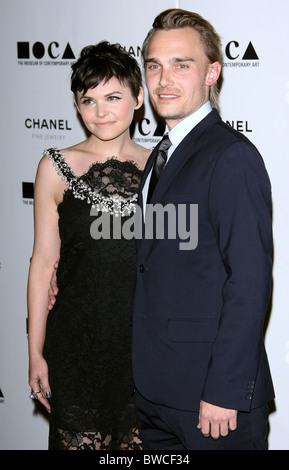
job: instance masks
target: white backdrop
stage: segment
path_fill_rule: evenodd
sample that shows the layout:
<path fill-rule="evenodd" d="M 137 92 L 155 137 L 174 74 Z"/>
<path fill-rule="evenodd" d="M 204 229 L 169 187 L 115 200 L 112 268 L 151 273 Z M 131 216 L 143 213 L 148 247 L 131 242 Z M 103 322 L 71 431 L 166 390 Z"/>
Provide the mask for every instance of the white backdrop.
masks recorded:
<path fill-rule="evenodd" d="M 283 0 L 244 0 L 238 3 L 227 0 L 183 0 L 177 1 L 155 0 L 81 0 L 0 0 L 1 88 L 0 213 L 1 217 L 0 248 L 0 450 L 47 450 L 48 420 L 29 398 L 26 322 L 27 313 L 26 302 L 27 276 L 33 241 L 33 183 L 38 162 L 44 149 L 50 147 L 65 147 L 84 139 L 84 134 L 73 105 L 69 81 L 71 64 L 84 46 L 105 39 L 123 44 L 140 62 L 140 49 L 142 42 L 156 15 L 165 8 L 178 7 L 198 12 L 212 22 L 223 38 L 224 64 L 224 81 L 221 97 L 221 112 L 223 119 L 248 136 L 261 151 L 271 179 L 273 195 L 274 257 L 274 286 L 271 309 L 266 322 L 266 344 L 276 391 L 276 399 L 270 417 L 269 449 L 274 450 L 289 450 L 288 426 L 289 410 L 288 390 L 289 344 L 288 298 L 289 288 L 289 221 L 288 214 L 289 186 L 287 182 L 289 170 L 289 117 L 289 30 L 288 26 L 289 4 Z M 136 125 L 134 139 L 150 148 L 159 140 L 158 127 L 146 97 L 144 115 Z"/>

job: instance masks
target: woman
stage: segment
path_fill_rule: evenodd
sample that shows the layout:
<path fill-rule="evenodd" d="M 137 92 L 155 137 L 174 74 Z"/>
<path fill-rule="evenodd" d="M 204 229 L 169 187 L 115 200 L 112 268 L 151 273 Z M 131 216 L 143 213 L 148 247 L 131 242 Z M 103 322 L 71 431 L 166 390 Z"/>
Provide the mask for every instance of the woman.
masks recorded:
<path fill-rule="evenodd" d="M 140 181 L 149 151 L 131 141 L 129 129 L 135 110 L 142 106 L 143 96 L 141 73 L 137 62 L 117 44 L 101 43 L 83 49 L 79 58 L 72 67 L 71 86 L 76 107 L 90 135 L 86 140 L 64 150 L 48 149 L 39 163 L 35 184 L 34 204 L 35 236 L 28 282 L 29 350 L 29 383 L 32 389 L 32 398 L 37 398 L 50 413 L 49 449 L 142 449 L 136 427 L 131 366 L 131 348 L 130 309 L 134 285 L 136 260 L 135 241 L 123 235 L 122 226 L 133 214 Z M 57 301 L 51 311 L 47 310 L 47 294 L 54 263 L 59 258 L 57 280 L 59 289 Z"/>

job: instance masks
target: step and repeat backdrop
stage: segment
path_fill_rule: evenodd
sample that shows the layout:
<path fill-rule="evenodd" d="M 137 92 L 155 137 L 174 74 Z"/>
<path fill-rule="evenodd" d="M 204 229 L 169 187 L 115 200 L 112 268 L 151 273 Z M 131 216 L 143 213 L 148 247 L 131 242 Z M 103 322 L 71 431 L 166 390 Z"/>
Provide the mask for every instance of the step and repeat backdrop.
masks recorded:
<path fill-rule="evenodd" d="M 271 307 L 266 320 L 266 344 L 276 391 L 276 400 L 271 405 L 269 441 L 269 450 L 289 450 L 288 426 L 289 410 L 289 306 L 289 103 L 289 2 L 282 0 L 245 0 L 241 2 L 202 0 L 159 1 L 149 0 L 81 0 L 0 0 L 1 93 L 0 124 L 1 135 L 0 150 L 0 309 L 0 450 L 47 450 L 48 418 L 29 397 L 30 391 L 28 384 L 27 313 L 26 295 L 28 269 L 33 245 L 33 187 L 36 170 L 44 149 L 51 147 L 63 148 L 85 139 L 85 133 L 78 119 L 70 90 L 70 67 L 84 46 L 104 39 L 122 44 L 141 64 L 140 48 L 155 16 L 164 9 L 178 7 L 198 12 L 210 21 L 222 36 L 224 60 L 223 67 L 224 80 L 221 95 L 221 112 L 223 120 L 246 135 L 260 149 L 272 182 L 274 242 L 274 281 Z M 134 123 L 134 140 L 151 149 L 159 140 L 164 128 L 154 115 L 146 95 L 144 109 Z"/>

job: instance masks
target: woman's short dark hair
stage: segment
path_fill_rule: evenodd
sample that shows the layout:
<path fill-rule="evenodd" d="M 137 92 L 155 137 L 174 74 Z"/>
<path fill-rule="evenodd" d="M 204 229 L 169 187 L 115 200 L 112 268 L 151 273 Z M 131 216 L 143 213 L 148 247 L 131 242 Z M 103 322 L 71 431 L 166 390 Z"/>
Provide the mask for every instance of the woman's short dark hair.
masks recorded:
<path fill-rule="evenodd" d="M 77 91 L 85 93 L 90 88 L 94 88 L 102 82 L 107 82 L 113 77 L 117 78 L 122 85 L 129 86 L 133 96 L 137 101 L 142 83 L 142 77 L 140 68 L 136 60 L 119 44 L 111 44 L 105 40 L 95 45 L 90 45 L 83 48 L 79 58 L 72 66 L 71 85 L 71 89 L 75 96 Z"/>

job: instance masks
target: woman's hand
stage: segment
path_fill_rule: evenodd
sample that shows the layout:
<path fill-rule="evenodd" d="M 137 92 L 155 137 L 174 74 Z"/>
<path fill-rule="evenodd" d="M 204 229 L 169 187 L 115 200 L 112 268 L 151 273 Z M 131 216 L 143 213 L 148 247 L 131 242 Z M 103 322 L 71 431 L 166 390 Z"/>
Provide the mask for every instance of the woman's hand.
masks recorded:
<path fill-rule="evenodd" d="M 29 384 L 31 388 L 31 393 L 30 398 L 39 401 L 46 409 L 50 414 L 51 408 L 49 403 L 49 399 L 51 396 L 51 390 L 49 385 L 48 376 L 48 367 L 46 362 L 42 355 L 36 358 L 30 359 L 29 372 Z"/>

